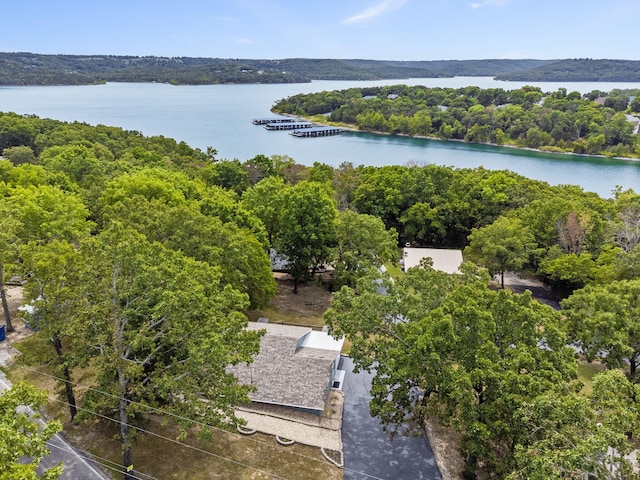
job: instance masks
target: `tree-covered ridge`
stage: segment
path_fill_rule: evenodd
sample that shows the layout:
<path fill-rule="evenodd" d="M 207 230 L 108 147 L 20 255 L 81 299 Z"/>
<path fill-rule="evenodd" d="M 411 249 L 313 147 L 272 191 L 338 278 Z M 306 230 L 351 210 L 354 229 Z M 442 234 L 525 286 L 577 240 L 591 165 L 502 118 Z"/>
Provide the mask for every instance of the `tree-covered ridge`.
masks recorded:
<path fill-rule="evenodd" d="M 151 82 L 198 85 L 203 84 L 291 83 L 309 82 L 309 76 L 282 71 L 275 65 L 261 67 L 244 60 L 230 59 L 180 57 L 146 57 L 99 55 L 91 56 L 57 55 L 46 55 L 27 53 L 0 53 L 0 85 L 74 85 L 113 82 Z"/>
<path fill-rule="evenodd" d="M 563 82 L 584 81 L 629 82 L 637 82 L 640 78 L 640 61 L 600 59 L 570 59 L 545 64 L 525 70 L 497 75 L 496 80 L 519 81 L 559 81 Z"/>
<path fill-rule="evenodd" d="M 323 115 L 325 120 L 356 126 L 359 130 L 416 136 L 426 136 L 480 143 L 489 143 L 560 152 L 636 157 L 640 154 L 637 127 L 626 114 L 640 114 L 639 91 L 615 90 L 611 92 L 593 91 L 585 95 L 561 89 L 555 92 L 544 92 L 538 87 L 527 86 L 512 90 L 497 88 L 483 89 L 473 86 L 455 89 L 451 88 L 395 85 L 296 95 L 280 100 L 272 109 L 277 112 L 305 116 Z"/>
<path fill-rule="evenodd" d="M 415 78 L 432 78 L 462 76 L 483 76 L 522 75 L 524 80 L 556 80 L 556 70 L 560 68 L 566 77 L 561 80 L 586 81 L 640 81 L 637 62 L 622 60 L 537 60 L 533 59 L 513 60 L 497 59 L 465 60 L 411 61 L 349 59 L 313 59 L 301 58 L 279 59 L 224 59 L 220 58 L 93 55 L 52 55 L 18 52 L 14 53 L 0 53 L 0 85 L 74 85 L 110 82 L 160 82 L 178 84 L 269 83 L 309 82 L 313 79 L 324 80 L 369 80 Z"/>

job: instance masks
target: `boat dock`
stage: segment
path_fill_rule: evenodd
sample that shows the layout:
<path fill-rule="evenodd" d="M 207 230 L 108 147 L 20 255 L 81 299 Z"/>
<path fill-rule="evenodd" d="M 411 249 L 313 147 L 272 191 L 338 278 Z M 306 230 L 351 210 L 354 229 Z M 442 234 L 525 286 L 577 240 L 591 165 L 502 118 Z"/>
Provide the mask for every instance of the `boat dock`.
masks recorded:
<path fill-rule="evenodd" d="M 323 126 L 315 126 L 317 127 L 306 128 L 303 130 L 295 130 L 289 134 L 291 135 L 301 137 L 320 137 L 337 135 L 341 133 L 342 129 L 337 127 Z"/>
<path fill-rule="evenodd" d="M 314 127 L 314 124 L 310 122 L 302 122 L 299 121 L 295 122 L 285 122 L 269 123 L 264 125 L 264 128 L 268 130 L 289 130 L 308 129 Z"/>
<path fill-rule="evenodd" d="M 297 137 L 307 137 L 305 138 L 331 136 L 340 134 L 343 130 L 341 128 L 316 124 L 308 121 L 304 121 L 294 117 L 286 117 L 257 118 L 252 119 L 253 125 L 262 125 L 265 129 L 274 131 L 291 130 L 290 134 Z"/>
<path fill-rule="evenodd" d="M 300 121 L 296 118 L 288 117 L 271 117 L 269 118 L 254 118 L 251 122 L 255 125 L 264 125 L 272 123 L 274 124 L 281 123 L 292 123 Z"/>

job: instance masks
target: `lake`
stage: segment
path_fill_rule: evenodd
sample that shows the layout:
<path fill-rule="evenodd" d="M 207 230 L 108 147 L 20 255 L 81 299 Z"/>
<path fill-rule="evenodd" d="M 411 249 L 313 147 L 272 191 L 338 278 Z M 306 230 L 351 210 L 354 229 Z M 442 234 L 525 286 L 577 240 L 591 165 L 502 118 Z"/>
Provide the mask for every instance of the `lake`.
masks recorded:
<path fill-rule="evenodd" d="M 216 148 L 220 158 L 246 160 L 258 154 L 291 156 L 296 162 L 306 165 L 321 162 L 334 166 L 343 162 L 379 166 L 412 163 L 445 165 L 461 168 L 483 166 L 488 169 L 508 169 L 533 179 L 543 180 L 553 184 L 576 184 L 607 198 L 617 185 L 640 192 L 640 162 L 569 155 L 546 154 L 503 147 L 350 132 L 338 136 L 318 138 L 296 138 L 284 132 L 268 131 L 251 123 L 251 118 L 271 116 L 270 108 L 279 99 L 296 94 L 359 87 L 397 84 L 422 85 L 429 87 L 462 87 L 472 85 L 487 88 L 515 89 L 527 84 L 541 87 L 543 91 L 555 91 L 561 87 L 585 93 L 597 89 L 607 91 L 616 88 L 640 88 L 640 83 L 554 82 L 500 82 L 487 77 L 457 77 L 441 79 L 415 79 L 372 81 L 315 81 L 309 84 L 173 86 L 165 84 L 110 83 L 106 85 L 50 87 L 0 87 L 0 110 L 56 119 L 110 125 L 138 131 L 146 135 L 164 135 L 203 149 L 209 146 Z"/>

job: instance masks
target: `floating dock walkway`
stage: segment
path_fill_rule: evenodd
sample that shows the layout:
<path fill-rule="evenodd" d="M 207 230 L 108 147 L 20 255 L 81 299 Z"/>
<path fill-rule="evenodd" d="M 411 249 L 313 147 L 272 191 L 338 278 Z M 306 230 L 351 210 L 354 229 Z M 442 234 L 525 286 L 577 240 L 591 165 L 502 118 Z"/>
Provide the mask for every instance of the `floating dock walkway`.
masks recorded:
<path fill-rule="evenodd" d="M 289 134 L 298 137 L 320 137 L 337 135 L 341 133 L 342 129 L 337 127 L 321 126 L 314 126 L 316 127 L 306 128 L 302 130 L 295 130 Z"/>
<path fill-rule="evenodd" d="M 306 129 L 311 128 L 315 126 L 313 123 L 304 121 L 304 122 L 297 121 L 299 122 L 287 122 L 269 123 L 263 126 L 266 130 L 291 130 Z"/>
<path fill-rule="evenodd" d="M 289 117 L 271 117 L 269 118 L 255 118 L 251 121 L 255 125 L 264 125 L 272 123 L 274 124 L 279 123 L 290 123 L 299 122 L 299 120 L 295 118 Z"/>

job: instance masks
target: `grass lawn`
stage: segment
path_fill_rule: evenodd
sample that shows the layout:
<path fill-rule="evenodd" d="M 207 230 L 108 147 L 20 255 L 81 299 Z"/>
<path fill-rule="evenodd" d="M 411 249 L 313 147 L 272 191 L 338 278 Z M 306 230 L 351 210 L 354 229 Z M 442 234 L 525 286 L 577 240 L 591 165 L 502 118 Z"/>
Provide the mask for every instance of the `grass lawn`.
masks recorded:
<path fill-rule="evenodd" d="M 593 362 L 589 363 L 582 360 L 578 362 L 577 372 L 578 370 L 578 378 L 584 385 L 581 391 L 582 393 L 587 394 L 591 393 L 592 389 L 592 379 L 596 374 L 606 370 L 606 367 L 602 364 L 598 362 Z"/>
<path fill-rule="evenodd" d="M 384 265 L 387 271 L 393 279 L 398 279 L 405 275 L 405 271 L 404 273 L 401 268 L 398 264 L 394 264 L 389 262 Z"/>

